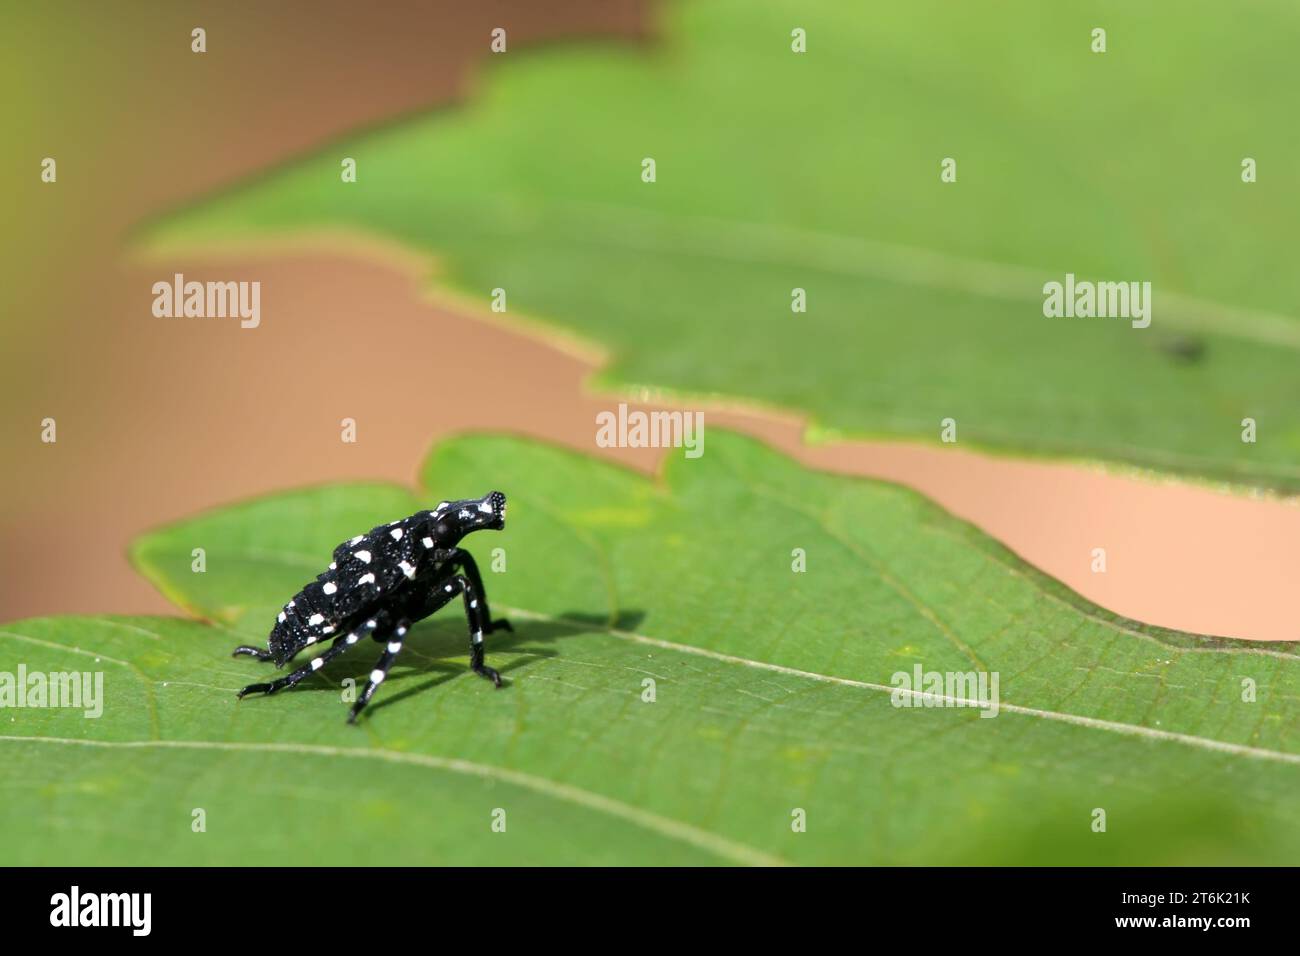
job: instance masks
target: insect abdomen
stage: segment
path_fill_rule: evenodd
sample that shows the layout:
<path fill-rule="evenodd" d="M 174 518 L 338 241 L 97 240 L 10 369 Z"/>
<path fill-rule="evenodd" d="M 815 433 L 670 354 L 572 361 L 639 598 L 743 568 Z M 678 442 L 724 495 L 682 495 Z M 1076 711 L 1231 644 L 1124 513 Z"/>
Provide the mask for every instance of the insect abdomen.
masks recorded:
<path fill-rule="evenodd" d="M 383 599 L 415 577 L 420 552 L 431 550 L 433 543 L 418 520 L 409 520 L 377 527 L 367 534 L 354 537 L 335 548 L 331 567 L 302 589 L 282 610 L 268 639 L 268 649 L 278 664 L 283 664 L 306 646 L 348 633 L 384 604 Z"/>
<path fill-rule="evenodd" d="M 269 637 L 268 648 L 278 664 L 285 662 L 306 646 L 331 638 L 347 631 L 358 614 L 364 614 L 365 606 L 357 606 L 356 594 L 344 599 L 341 589 L 328 576 L 324 575 L 302 589 L 280 613 Z"/>

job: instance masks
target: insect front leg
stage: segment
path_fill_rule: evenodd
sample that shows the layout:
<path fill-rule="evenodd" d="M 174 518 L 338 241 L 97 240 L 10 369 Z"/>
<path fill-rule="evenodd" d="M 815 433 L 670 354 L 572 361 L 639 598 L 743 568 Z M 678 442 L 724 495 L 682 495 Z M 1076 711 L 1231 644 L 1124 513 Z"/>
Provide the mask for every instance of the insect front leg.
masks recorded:
<path fill-rule="evenodd" d="M 361 693 L 351 709 L 348 718 L 348 723 L 355 723 L 358 715 L 369 701 L 378 687 L 386 678 L 389 669 L 402 647 L 402 643 L 409 629 L 409 621 L 404 619 L 397 622 L 386 646 Z"/>
<path fill-rule="evenodd" d="M 483 625 L 481 629 L 484 634 L 490 634 L 497 630 L 514 631 L 511 623 L 506 619 L 492 620 L 485 590 L 479 570 L 473 557 L 466 550 L 456 548 L 448 559 L 448 566 L 452 568 L 459 567 L 476 593 L 482 612 Z"/>
<path fill-rule="evenodd" d="M 236 648 L 232 653 L 232 657 L 245 656 L 251 656 L 262 662 L 272 661 L 274 659 L 272 654 L 266 649 L 247 645 L 243 645 Z"/>
<path fill-rule="evenodd" d="M 485 627 L 488 623 L 485 604 L 480 599 L 478 588 L 465 575 L 456 575 L 448 580 L 443 586 L 445 593 L 450 589 L 459 590 L 463 597 L 469 628 L 471 644 L 470 649 L 470 666 L 475 673 L 493 682 L 494 686 L 498 688 L 502 685 L 500 674 L 494 669 L 486 666 L 484 662 L 485 649 L 483 644 Z"/>
<path fill-rule="evenodd" d="M 500 674 L 495 670 L 485 665 L 483 640 L 487 618 L 485 605 L 481 602 L 477 588 L 466 576 L 457 574 L 441 579 L 423 603 L 418 615 L 419 618 L 427 617 L 448 603 L 459 593 L 463 595 L 471 640 L 470 657 L 471 669 L 481 676 L 492 681 L 496 687 L 502 686 Z M 498 621 L 498 626 L 505 624 L 506 629 L 510 629 L 508 623 Z"/>

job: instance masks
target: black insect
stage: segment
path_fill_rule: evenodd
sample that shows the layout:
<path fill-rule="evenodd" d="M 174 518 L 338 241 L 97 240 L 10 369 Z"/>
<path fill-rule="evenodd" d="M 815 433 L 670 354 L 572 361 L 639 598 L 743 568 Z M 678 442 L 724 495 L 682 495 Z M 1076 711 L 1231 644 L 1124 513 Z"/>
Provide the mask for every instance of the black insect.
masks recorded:
<path fill-rule="evenodd" d="M 296 684 L 367 636 L 386 646 L 347 719 L 353 723 L 386 676 L 411 625 L 435 612 L 462 594 L 469 625 L 471 670 L 501 687 L 500 673 L 484 664 L 484 634 L 513 629 L 507 620 L 492 620 L 479 571 L 471 555 L 457 546 L 464 536 L 479 529 L 504 529 L 506 496 L 494 491 L 482 498 L 440 503 L 437 507 L 376 528 L 339 545 L 327 570 L 306 586 L 285 605 L 269 635 L 267 650 L 245 645 L 234 650 L 234 656 L 247 655 L 282 667 L 306 647 L 331 639 L 331 646 L 304 666 L 272 682 L 250 684 L 239 691 L 239 698 L 252 693 L 272 694 Z"/>

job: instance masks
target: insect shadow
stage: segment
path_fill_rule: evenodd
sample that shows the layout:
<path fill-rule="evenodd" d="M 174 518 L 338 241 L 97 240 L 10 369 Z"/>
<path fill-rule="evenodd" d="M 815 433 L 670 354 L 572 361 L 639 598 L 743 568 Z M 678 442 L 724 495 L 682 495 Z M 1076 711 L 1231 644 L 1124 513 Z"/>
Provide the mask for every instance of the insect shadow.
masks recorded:
<path fill-rule="evenodd" d="M 472 677 L 464 663 L 467 641 L 463 622 L 444 620 L 425 622 L 413 628 L 394 673 L 433 676 L 372 704 L 369 709 L 374 712 L 460 677 Z M 514 632 L 498 631 L 489 637 L 492 653 L 513 652 L 518 658 L 498 668 L 504 678 L 516 671 L 522 671 L 538 660 L 557 657 L 555 649 L 533 645 L 548 644 L 564 638 L 606 629 L 635 630 L 645 618 L 643 611 L 631 609 L 620 612 L 612 624 L 607 616 L 582 612 L 570 612 L 552 620 L 513 619 Z M 351 677 L 359 687 L 370 673 L 370 663 L 363 657 L 351 657 L 331 665 L 328 674 L 323 672 L 302 683 L 298 689 L 336 693 L 342 681 Z"/>

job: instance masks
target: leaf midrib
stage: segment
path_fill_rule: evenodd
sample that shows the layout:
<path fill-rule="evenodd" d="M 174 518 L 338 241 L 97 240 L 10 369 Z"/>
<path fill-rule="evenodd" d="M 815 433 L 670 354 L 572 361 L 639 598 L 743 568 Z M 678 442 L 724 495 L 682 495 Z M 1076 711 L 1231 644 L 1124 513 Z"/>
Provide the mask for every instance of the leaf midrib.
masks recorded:
<path fill-rule="evenodd" d="M 972 708 L 982 706 L 981 702 L 941 694 L 901 689 L 892 686 L 825 674 L 754 660 L 608 627 L 597 626 L 508 606 L 498 605 L 513 616 L 562 625 L 676 652 L 695 655 L 719 662 L 759 669 L 788 676 L 889 694 L 902 693 L 919 701 L 934 701 L 950 706 Z M 1131 736 L 1198 747 L 1202 749 L 1279 762 L 1300 765 L 1300 754 L 1248 746 L 1194 735 L 1156 729 L 1145 726 L 1001 702 L 998 710 Z"/>
<path fill-rule="evenodd" d="M 1041 301 L 1041 282 L 1053 274 L 1051 270 L 980 259 L 860 236 L 853 236 L 779 223 L 761 223 L 717 217 L 662 213 L 638 207 L 591 201 L 538 200 L 531 196 L 516 195 L 504 200 L 498 194 L 493 203 L 510 214 L 529 204 L 581 224 L 567 239 L 592 240 L 600 225 L 617 227 L 599 231 L 600 245 L 616 244 L 626 249 L 751 263 L 812 266 L 823 272 L 947 290 L 1005 301 Z M 1179 292 L 1163 292 L 1162 297 L 1173 309 L 1163 317 L 1172 325 L 1268 345 L 1300 350 L 1300 323 L 1289 315 L 1245 306 L 1230 305 Z M 652 235 L 654 227 L 670 235 L 665 241 Z M 513 217 L 497 215 L 497 224 Z M 507 226 L 502 231 L 519 233 Z"/>
<path fill-rule="evenodd" d="M 942 694 L 897 688 L 893 686 L 832 675 L 746 658 L 611 627 L 591 624 L 499 603 L 499 607 L 514 617 L 561 625 L 590 633 L 596 633 L 647 646 L 797 678 L 888 694 L 902 693 L 920 702 L 931 701 L 954 707 L 977 708 L 983 702 Z M 1145 739 L 1182 744 L 1206 750 L 1277 762 L 1300 765 L 1300 754 L 1249 746 L 1200 736 L 1058 711 L 1000 702 L 999 711 L 1048 720 Z M 0 736 L 0 740 L 23 740 L 36 738 Z M 24 637 L 10 632 L 0 632 L 0 636 Z M 570 786 L 556 781 L 549 781 L 557 787 Z"/>

